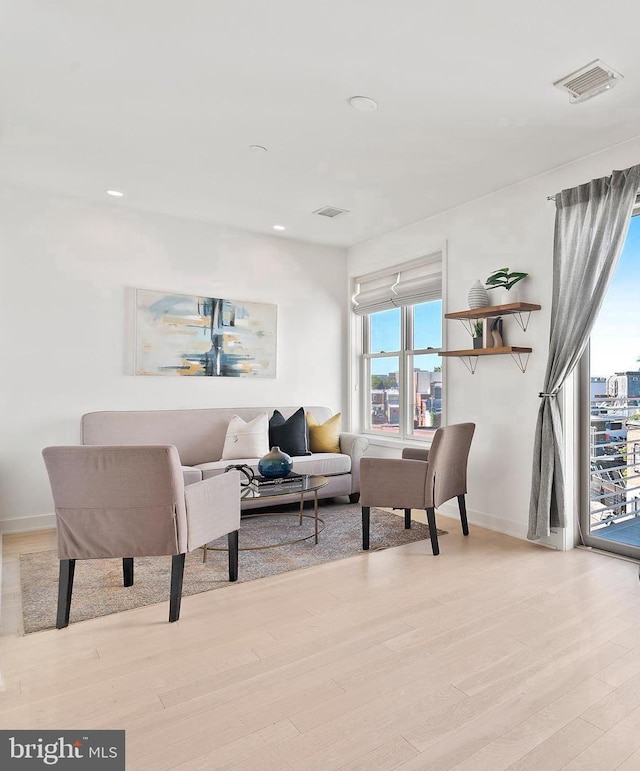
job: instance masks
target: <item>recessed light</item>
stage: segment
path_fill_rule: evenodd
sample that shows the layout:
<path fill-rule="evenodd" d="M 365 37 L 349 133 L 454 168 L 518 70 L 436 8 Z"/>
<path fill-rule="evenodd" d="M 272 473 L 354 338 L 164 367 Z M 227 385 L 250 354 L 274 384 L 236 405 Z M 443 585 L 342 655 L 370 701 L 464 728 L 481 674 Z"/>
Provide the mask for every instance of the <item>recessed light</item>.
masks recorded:
<path fill-rule="evenodd" d="M 354 96 L 349 99 L 349 104 L 355 109 L 362 111 L 375 111 L 378 106 L 377 102 L 370 98 L 363 96 Z"/>
<path fill-rule="evenodd" d="M 249 148 L 252 152 L 259 153 L 265 153 L 267 152 L 267 148 L 263 146 L 259 145 L 250 145 Z"/>
<path fill-rule="evenodd" d="M 120 191 L 116 190 L 111 190 L 111 189 L 106 191 L 107 194 L 113 197 L 123 197 L 124 193 Z"/>
<path fill-rule="evenodd" d="M 286 230 L 285 226 L 279 225 L 274 225 L 273 228 L 275 230 L 282 231 Z"/>

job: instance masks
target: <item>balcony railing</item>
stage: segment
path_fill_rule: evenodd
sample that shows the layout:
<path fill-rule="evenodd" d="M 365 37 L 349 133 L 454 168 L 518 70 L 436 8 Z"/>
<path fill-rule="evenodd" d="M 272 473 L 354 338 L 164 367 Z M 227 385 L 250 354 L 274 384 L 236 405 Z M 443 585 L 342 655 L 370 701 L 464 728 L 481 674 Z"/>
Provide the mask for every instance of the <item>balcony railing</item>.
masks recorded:
<path fill-rule="evenodd" d="M 608 526 L 640 518 L 640 397 L 600 397 L 592 400 L 590 406 L 590 530 L 594 533 Z"/>

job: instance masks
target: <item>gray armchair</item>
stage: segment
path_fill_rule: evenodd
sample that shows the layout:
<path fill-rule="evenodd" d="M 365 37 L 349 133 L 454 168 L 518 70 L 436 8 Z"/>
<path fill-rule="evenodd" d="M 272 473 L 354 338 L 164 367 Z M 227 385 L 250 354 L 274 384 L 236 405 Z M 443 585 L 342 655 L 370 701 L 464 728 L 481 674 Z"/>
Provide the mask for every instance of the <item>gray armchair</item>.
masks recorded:
<path fill-rule="evenodd" d="M 76 559 L 123 558 L 124 586 L 133 585 L 134 557 L 172 555 L 169 622 L 179 618 L 186 553 L 228 533 L 229 544 L 229 576 L 231 581 L 237 580 L 238 560 L 238 531 L 240 524 L 240 479 L 237 470 L 185 487 L 177 449 L 171 445 L 141 446 L 74 446 L 46 448 L 43 453 L 55 504 L 60 572 L 56 628 L 67 627 L 69 620 L 75 563 Z"/>
<path fill-rule="evenodd" d="M 405 449 L 402 459 L 372 458 L 362 458 L 360 465 L 360 471 L 363 541 L 363 549 L 368 550 L 370 546 L 370 507 L 375 506 L 405 509 L 405 528 L 411 528 L 411 509 L 425 509 L 434 556 L 440 554 L 435 517 L 435 508 L 451 498 L 457 497 L 464 536 L 469 534 L 465 500 L 467 476 L 467 460 L 475 427 L 474 423 L 461 423 L 438 429 L 429 450 Z"/>

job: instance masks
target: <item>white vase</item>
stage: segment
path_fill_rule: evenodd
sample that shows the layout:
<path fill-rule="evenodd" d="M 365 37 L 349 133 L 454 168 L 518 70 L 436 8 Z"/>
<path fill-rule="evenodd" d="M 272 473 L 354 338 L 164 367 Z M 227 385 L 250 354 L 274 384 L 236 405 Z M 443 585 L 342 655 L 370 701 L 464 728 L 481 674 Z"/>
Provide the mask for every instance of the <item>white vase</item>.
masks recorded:
<path fill-rule="evenodd" d="M 478 279 L 472 286 L 468 294 L 468 304 L 470 309 L 477 309 L 489 306 L 490 304 L 490 298 L 486 289 Z"/>
<path fill-rule="evenodd" d="M 491 298 L 491 306 L 498 306 L 505 305 L 510 303 L 515 302 L 513 295 L 510 291 L 504 288 L 497 288 L 492 290 L 490 300 Z"/>
<path fill-rule="evenodd" d="M 504 288 L 499 288 L 490 292 L 491 305 L 505 305 L 519 302 L 521 298 L 519 290 L 515 288 L 508 290 Z"/>

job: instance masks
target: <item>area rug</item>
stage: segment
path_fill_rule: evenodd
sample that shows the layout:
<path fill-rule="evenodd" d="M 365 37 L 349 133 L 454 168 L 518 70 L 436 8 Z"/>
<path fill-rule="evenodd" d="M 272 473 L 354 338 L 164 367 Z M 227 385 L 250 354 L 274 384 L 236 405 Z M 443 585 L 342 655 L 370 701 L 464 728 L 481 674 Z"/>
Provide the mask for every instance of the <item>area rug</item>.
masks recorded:
<path fill-rule="evenodd" d="M 324 522 L 318 545 L 314 545 L 312 510 L 305 509 L 305 517 L 300 528 L 296 507 L 283 514 L 272 513 L 267 516 L 243 518 L 239 538 L 240 549 L 238 582 L 243 582 L 307 567 L 363 553 L 361 539 L 361 513 L 360 506 L 330 503 L 320 506 L 319 515 Z M 76 564 L 70 623 L 162 602 L 169 602 L 171 557 L 140 557 L 135 560 L 135 586 L 124 588 L 122 582 L 122 561 L 117 559 L 79 560 Z M 26 634 L 55 627 L 59 562 L 54 550 L 20 555 L 20 568 L 24 630 Z M 209 545 L 217 550 L 209 551 L 207 563 L 203 564 L 203 550 L 198 549 L 187 555 L 184 574 L 183 597 L 228 586 L 228 558 L 225 537 Z M 379 509 L 371 508 L 371 550 L 384 549 L 428 538 L 427 525 L 414 522 L 410 530 L 405 530 L 403 518 Z M 267 544 L 282 543 L 306 536 L 311 535 L 309 539 L 292 544 L 273 548 L 256 548 Z"/>

